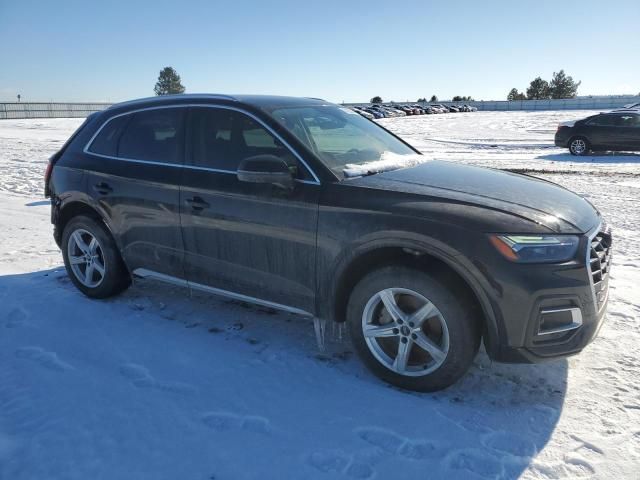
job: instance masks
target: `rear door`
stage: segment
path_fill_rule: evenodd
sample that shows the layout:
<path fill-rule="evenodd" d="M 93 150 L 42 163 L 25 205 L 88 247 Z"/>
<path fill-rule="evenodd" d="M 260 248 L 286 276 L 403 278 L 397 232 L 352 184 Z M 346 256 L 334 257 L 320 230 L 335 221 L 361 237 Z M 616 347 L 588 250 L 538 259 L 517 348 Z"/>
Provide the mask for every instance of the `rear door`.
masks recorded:
<path fill-rule="evenodd" d="M 189 139 L 181 193 L 182 228 L 185 245 L 185 269 L 189 282 L 259 300 L 310 312 L 315 310 L 315 268 L 319 183 L 289 147 L 256 117 L 234 109 L 213 107 L 192 107 L 189 116 Z M 242 159 L 265 152 L 284 159 L 296 173 L 297 181 L 292 192 L 270 185 L 241 182 L 237 179 L 238 165 Z"/>
<path fill-rule="evenodd" d="M 640 115 L 633 113 L 620 113 L 618 122 L 621 133 L 623 145 L 626 149 L 633 150 L 640 150 Z"/>
<path fill-rule="evenodd" d="M 179 198 L 180 178 L 184 155 L 184 120 L 187 109 L 160 107 L 129 113 L 114 117 L 105 124 L 86 148 L 89 175 L 88 192 L 99 205 L 106 216 L 129 270 L 144 269 L 184 279 L 183 260 L 183 248 L 179 215 Z"/>

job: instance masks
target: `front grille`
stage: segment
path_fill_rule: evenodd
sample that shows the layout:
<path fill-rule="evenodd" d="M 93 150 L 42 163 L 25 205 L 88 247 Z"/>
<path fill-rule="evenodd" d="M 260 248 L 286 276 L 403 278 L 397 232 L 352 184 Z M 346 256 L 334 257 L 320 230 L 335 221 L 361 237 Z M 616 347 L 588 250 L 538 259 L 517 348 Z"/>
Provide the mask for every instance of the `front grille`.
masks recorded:
<path fill-rule="evenodd" d="M 608 280 L 612 255 L 612 238 L 610 230 L 604 228 L 594 236 L 591 240 L 589 257 L 590 267 L 596 302 L 599 310 L 606 299 L 608 286 Z"/>

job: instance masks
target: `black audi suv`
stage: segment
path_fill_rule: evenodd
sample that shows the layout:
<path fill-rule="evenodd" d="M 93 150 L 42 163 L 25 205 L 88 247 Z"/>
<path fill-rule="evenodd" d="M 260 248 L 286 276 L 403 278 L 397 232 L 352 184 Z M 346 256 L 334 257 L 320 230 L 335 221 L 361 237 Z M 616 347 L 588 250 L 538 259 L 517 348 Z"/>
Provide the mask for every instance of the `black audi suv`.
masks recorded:
<path fill-rule="evenodd" d="M 594 115 L 581 120 L 566 122 L 559 124 L 555 137 L 555 145 L 561 147 L 568 148 L 571 154 L 579 156 L 586 155 L 591 151 L 640 151 L 640 110 L 628 109 Z"/>
<path fill-rule="evenodd" d="M 133 277 L 167 282 L 314 318 L 321 331 L 325 321 L 346 322 L 356 351 L 376 376 L 403 388 L 430 392 L 451 385 L 467 371 L 483 340 L 489 357 L 506 362 L 533 362 L 576 354 L 596 336 L 606 310 L 612 237 L 598 211 L 585 199 L 553 183 L 521 175 L 429 159 L 384 128 L 350 110 L 318 99 L 262 96 L 180 95 L 125 102 L 90 116 L 50 161 L 44 189 L 50 199 L 55 241 L 60 246 L 68 274 L 77 288 L 91 298 L 106 298 L 127 289 Z"/>

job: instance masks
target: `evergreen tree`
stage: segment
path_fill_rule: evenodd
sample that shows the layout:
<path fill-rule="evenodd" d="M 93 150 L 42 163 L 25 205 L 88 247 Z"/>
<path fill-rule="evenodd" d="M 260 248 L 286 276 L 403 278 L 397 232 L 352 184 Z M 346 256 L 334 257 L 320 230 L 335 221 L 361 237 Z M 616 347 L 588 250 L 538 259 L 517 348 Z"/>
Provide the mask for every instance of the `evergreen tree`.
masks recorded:
<path fill-rule="evenodd" d="M 379 104 L 384 102 L 380 96 L 373 96 L 375 97 L 371 98 L 370 103 L 375 104 Z"/>
<path fill-rule="evenodd" d="M 430 102 L 438 102 L 438 97 L 436 95 L 432 95 L 431 100 L 430 98 Z"/>
<path fill-rule="evenodd" d="M 426 103 L 426 98 L 418 98 L 416 102 L 419 103 Z"/>
<path fill-rule="evenodd" d="M 155 95 L 181 94 L 185 92 L 185 88 L 181 83 L 181 79 L 174 68 L 170 67 L 166 67 L 161 70 L 154 89 Z"/>
<path fill-rule="evenodd" d="M 552 79 L 549 85 L 550 95 L 552 99 L 560 99 L 575 98 L 577 93 L 578 88 L 582 81 L 575 82 L 572 77 L 565 74 L 564 70 L 560 70 L 558 73 L 554 72 Z"/>
<path fill-rule="evenodd" d="M 517 100 L 520 94 L 516 88 L 512 88 L 509 93 L 506 100 L 511 101 Z"/>
<path fill-rule="evenodd" d="M 544 80 L 540 77 L 537 77 L 531 82 L 529 87 L 526 92 L 527 99 L 545 99 L 550 98 L 550 87 L 548 82 Z"/>

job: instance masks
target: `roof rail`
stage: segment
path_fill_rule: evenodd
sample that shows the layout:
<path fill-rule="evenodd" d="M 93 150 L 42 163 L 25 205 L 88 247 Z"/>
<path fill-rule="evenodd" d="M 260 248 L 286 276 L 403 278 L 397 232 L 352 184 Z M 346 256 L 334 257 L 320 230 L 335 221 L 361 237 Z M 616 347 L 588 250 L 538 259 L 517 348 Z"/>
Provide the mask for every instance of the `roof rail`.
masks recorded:
<path fill-rule="evenodd" d="M 188 94 L 181 94 L 161 95 L 130 100 L 113 104 L 108 108 L 110 109 L 122 106 L 131 105 L 138 103 L 142 103 L 172 99 L 176 99 L 189 98 L 193 99 L 197 98 L 202 99 L 218 99 L 234 101 L 238 101 L 237 98 L 230 95 L 220 94 L 196 93 L 192 93 Z"/>

